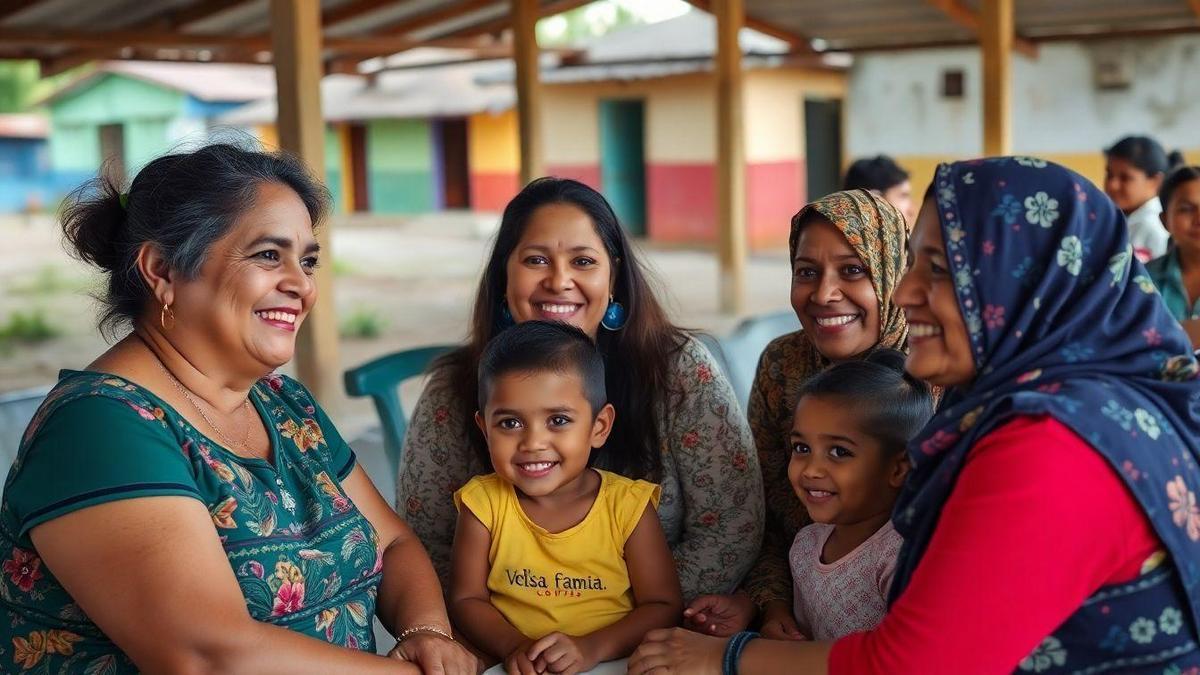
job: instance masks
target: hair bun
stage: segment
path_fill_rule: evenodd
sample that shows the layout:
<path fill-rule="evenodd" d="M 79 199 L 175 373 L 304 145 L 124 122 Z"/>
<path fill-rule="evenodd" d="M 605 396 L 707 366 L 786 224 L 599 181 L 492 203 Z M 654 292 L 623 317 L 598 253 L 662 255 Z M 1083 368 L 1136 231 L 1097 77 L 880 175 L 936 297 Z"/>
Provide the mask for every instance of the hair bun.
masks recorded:
<path fill-rule="evenodd" d="M 1167 161 L 1169 169 L 1174 169 L 1186 165 L 1186 159 L 1182 151 L 1178 150 L 1173 150 L 1168 154 Z"/>
<path fill-rule="evenodd" d="M 75 190 L 68 198 L 61 215 L 65 238 L 79 258 L 110 272 L 117 271 L 122 264 L 120 249 L 126 222 L 126 209 L 121 203 L 121 194 L 116 184 L 108 177 L 100 177 Z"/>

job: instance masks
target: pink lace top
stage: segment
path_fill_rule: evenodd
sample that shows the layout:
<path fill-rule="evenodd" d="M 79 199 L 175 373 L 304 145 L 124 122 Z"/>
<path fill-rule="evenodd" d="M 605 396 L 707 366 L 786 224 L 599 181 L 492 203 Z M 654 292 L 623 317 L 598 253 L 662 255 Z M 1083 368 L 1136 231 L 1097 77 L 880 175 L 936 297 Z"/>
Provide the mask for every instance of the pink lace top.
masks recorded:
<path fill-rule="evenodd" d="M 883 619 L 887 608 L 887 595 L 893 576 L 902 538 L 888 522 L 862 544 L 835 562 L 828 564 L 821 562 L 821 553 L 835 526 L 816 522 L 801 529 L 794 541 L 789 555 L 794 585 L 794 612 L 801 631 L 813 640 L 834 640 L 849 634 L 872 629 Z"/>

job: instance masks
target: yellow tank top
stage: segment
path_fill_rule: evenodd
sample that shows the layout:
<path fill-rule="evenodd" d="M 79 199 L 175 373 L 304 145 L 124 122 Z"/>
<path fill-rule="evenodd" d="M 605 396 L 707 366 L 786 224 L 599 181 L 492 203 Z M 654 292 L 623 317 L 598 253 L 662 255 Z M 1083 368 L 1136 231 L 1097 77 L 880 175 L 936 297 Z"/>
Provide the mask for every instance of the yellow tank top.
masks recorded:
<path fill-rule="evenodd" d="M 490 570 L 487 581 L 493 605 L 522 633 L 533 640 L 555 631 L 575 636 L 586 635 L 615 622 L 634 609 L 634 601 L 623 549 L 649 502 L 657 509 L 661 489 L 657 485 L 641 480 L 635 480 L 600 470 L 601 483 L 596 500 L 582 522 L 560 533 L 550 533 L 529 519 L 518 502 L 513 486 L 494 474 L 474 478 L 453 495 L 458 509 L 468 508 L 491 532 L 489 555 Z"/>

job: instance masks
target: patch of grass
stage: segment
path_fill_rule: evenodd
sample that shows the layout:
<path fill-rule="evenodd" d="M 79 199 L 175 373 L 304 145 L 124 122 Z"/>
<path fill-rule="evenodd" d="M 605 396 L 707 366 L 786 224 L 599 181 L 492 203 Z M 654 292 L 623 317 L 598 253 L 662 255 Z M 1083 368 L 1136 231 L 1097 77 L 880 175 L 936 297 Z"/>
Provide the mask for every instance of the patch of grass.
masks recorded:
<path fill-rule="evenodd" d="M 87 289 L 87 281 L 81 278 L 72 278 L 67 276 L 57 267 L 46 265 L 40 268 L 34 275 L 9 286 L 8 291 L 11 295 L 24 296 L 36 296 L 40 297 L 80 291 Z"/>
<path fill-rule="evenodd" d="M 62 330 L 47 319 L 43 309 L 35 309 L 27 313 L 20 311 L 12 312 L 4 324 L 0 324 L 0 345 L 10 345 L 20 343 L 37 343 L 53 339 L 62 335 Z"/>
<path fill-rule="evenodd" d="M 340 326 L 339 335 L 344 338 L 372 339 L 380 336 L 386 324 L 384 320 L 375 310 L 366 308 L 357 308 L 344 318 Z"/>

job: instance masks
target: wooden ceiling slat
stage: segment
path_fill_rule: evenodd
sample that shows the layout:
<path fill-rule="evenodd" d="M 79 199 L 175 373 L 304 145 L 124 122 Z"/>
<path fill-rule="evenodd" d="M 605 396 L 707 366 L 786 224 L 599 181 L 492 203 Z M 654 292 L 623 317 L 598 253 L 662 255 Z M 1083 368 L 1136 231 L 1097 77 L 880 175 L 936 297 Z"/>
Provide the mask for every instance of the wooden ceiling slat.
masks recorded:
<path fill-rule="evenodd" d="M 44 1 L 45 0 L 8 0 L 0 6 L 0 21 L 2 21 Z"/>
<path fill-rule="evenodd" d="M 960 0 L 927 0 L 929 4 L 940 10 L 953 22 L 969 30 L 978 37 L 981 22 L 979 13 L 967 6 Z M 1013 41 L 1013 50 L 1035 59 L 1037 55 L 1037 45 L 1016 34 Z"/>
<path fill-rule="evenodd" d="M 322 13 L 322 22 L 325 27 L 329 27 L 396 4 L 400 0 L 357 0 Z"/>
<path fill-rule="evenodd" d="M 182 30 L 190 25 L 246 4 L 252 0 L 207 0 L 188 7 L 156 14 L 122 30 Z M 43 77 L 55 75 L 92 61 L 116 57 L 112 54 L 120 54 L 121 46 L 115 47 L 104 47 L 75 52 L 70 52 L 54 58 L 41 60 L 41 73 Z"/>
<path fill-rule="evenodd" d="M 457 29 L 439 37 L 466 37 L 497 33 L 511 27 L 511 18 L 506 15 L 501 17 L 470 26 Z M 589 3 L 593 0 L 557 0 L 542 6 L 539 12 L 539 18 L 544 18 L 565 12 Z"/>
<path fill-rule="evenodd" d="M 385 28 L 378 32 L 382 34 L 400 35 L 410 33 L 484 8 L 494 4 L 497 0 L 466 0 L 461 2 L 450 4 L 416 16 L 407 18 L 399 23 Z"/>

